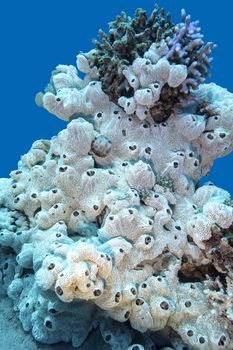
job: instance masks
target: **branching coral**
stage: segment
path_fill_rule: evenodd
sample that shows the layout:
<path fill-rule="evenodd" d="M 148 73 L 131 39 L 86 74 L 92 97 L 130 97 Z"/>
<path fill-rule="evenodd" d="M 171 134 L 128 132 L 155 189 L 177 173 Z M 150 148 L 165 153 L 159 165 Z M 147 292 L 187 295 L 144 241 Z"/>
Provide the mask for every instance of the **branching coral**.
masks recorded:
<path fill-rule="evenodd" d="M 122 13 L 110 26 L 110 35 L 101 33 L 102 43 L 97 44 L 97 49 L 87 54 L 79 54 L 77 60 L 78 68 L 86 74 L 83 79 L 78 78 L 76 67 L 59 65 L 53 73 L 45 94 L 37 94 L 37 103 L 70 124 L 50 141 L 40 140 L 34 143 L 28 153 L 21 157 L 18 169 L 11 172 L 11 179 L 0 179 L 0 293 L 6 293 L 12 299 L 25 331 L 31 330 L 35 339 L 43 343 L 72 342 L 75 347 L 81 347 L 94 328 L 102 349 L 125 350 L 177 349 L 230 350 L 233 346 L 232 329 L 233 311 L 232 306 L 233 284 L 232 256 L 233 252 L 232 234 L 233 214 L 232 200 L 229 193 L 209 183 L 200 187 L 199 182 L 209 171 L 215 159 L 231 152 L 233 147 L 233 95 L 215 84 L 201 85 L 209 67 L 209 54 L 214 44 L 204 45 L 197 22 L 191 22 L 189 16 L 182 12 L 182 24 L 176 26 L 157 7 L 148 20 L 145 11 L 139 9 L 134 20 Z"/>
<path fill-rule="evenodd" d="M 132 19 L 123 12 L 118 16 L 115 21 L 109 23 L 109 36 L 102 31 L 99 32 L 102 42 L 95 41 L 97 48 L 88 58 L 91 67 L 97 66 L 99 75 L 103 87 L 103 91 L 108 94 L 113 101 L 116 101 L 118 97 L 125 95 L 127 96 L 132 90 L 125 80 L 123 72 L 124 67 L 132 64 L 135 59 L 143 56 L 153 42 L 158 42 L 161 40 L 171 36 L 174 31 L 174 25 L 172 24 L 170 14 L 165 15 L 165 11 L 157 6 L 156 7 L 148 19 L 146 12 L 142 9 L 137 9 L 135 13 L 135 18 Z"/>
<path fill-rule="evenodd" d="M 101 43 L 95 40 L 97 49 L 85 55 L 91 68 L 96 67 L 98 72 L 98 76 L 102 84 L 103 91 L 108 95 L 113 102 L 117 102 L 123 96 L 128 99 L 134 95 L 135 89 L 140 84 L 144 88 L 152 89 L 149 94 L 144 93 L 143 106 L 147 106 L 151 115 L 155 121 L 162 121 L 167 119 L 173 110 L 175 104 L 186 98 L 192 89 L 197 89 L 199 84 L 203 82 L 208 75 L 211 60 L 209 56 L 215 45 L 212 43 L 204 44 L 200 30 L 198 21 L 191 22 L 191 17 L 182 9 L 182 22 L 177 25 L 172 24 L 170 14 L 165 15 L 164 9 L 156 6 L 149 18 L 143 9 L 136 10 L 133 20 L 123 12 L 114 22 L 109 23 L 109 36 L 100 30 Z M 128 114 L 136 113 L 141 119 L 142 111 L 135 108 L 126 110 Z M 140 62 L 138 69 L 134 68 L 136 62 Z M 148 75 L 150 81 L 143 79 L 144 75 Z M 134 62 L 133 75 L 130 68 Z M 171 66 L 169 74 L 168 62 Z M 162 57 L 165 61 L 158 62 Z"/>

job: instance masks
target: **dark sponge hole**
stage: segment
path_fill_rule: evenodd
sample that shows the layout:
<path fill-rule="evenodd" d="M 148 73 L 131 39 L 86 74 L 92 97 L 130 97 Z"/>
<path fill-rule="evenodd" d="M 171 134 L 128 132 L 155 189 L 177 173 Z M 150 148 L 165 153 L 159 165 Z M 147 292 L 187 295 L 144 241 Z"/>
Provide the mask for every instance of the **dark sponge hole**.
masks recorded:
<path fill-rule="evenodd" d="M 110 334 L 105 337 L 105 341 L 108 342 L 111 340 L 112 336 Z"/>
<path fill-rule="evenodd" d="M 45 322 L 45 324 L 46 328 L 51 329 L 52 329 L 52 322 L 48 320 Z"/>

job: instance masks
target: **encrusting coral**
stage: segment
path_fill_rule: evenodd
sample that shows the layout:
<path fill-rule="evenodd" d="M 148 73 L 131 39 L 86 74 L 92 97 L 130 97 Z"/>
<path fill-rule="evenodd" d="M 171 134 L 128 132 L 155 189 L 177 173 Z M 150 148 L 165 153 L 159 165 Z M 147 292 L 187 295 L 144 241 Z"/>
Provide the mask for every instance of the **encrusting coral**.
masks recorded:
<path fill-rule="evenodd" d="M 66 128 L 50 140 L 35 141 L 28 153 L 22 156 L 17 170 L 11 172 L 11 179 L 0 179 L 0 277 L 0 293 L 6 293 L 12 299 L 25 331 L 31 330 L 35 339 L 43 343 L 72 342 L 73 346 L 80 349 L 93 330 L 97 330 L 101 349 L 126 350 L 180 349 L 227 350 L 233 348 L 233 229 L 233 206 L 230 194 L 210 183 L 199 187 L 199 180 L 208 173 L 215 159 L 231 152 L 233 148 L 233 94 L 214 84 L 202 84 L 207 75 L 210 61 L 208 57 L 214 45 L 203 43 L 197 22 L 191 22 L 190 17 L 182 10 L 182 23 L 174 26 L 169 15 L 165 18 L 164 11 L 156 7 L 149 19 L 141 8 L 132 19 L 123 12 L 110 26 L 109 36 L 101 32 L 102 43 L 97 43 L 97 48 L 86 54 L 82 53 L 77 56 L 77 67 L 86 74 L 82 80 L 74 66 L 58 65 L 54 71 L 44 94 L 40 93 L 36 96 L 37 103 L 69 123 Z"/>

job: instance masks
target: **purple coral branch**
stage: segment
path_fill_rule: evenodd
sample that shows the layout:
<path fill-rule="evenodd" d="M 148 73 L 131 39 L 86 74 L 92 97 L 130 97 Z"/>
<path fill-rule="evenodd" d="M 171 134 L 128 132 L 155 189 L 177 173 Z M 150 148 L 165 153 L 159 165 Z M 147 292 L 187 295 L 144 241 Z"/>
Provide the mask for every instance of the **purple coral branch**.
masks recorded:
<path fill-rule="evenodd" d="M 175 34 L 173 38 L 171 38 L 168 44 L 169 50 L 166 56 L 170 63 L 183 64 L 187 66 L 188 70 L 188 76 L 182 86 L 182 91 L 186 94 L 190 91 L 190 87 L 197 90 L 199 84 L 203 83 L 209 75 L 208 71 L 212 60 L 209 56 L 214 48 L 216 47 L 212 42 L 204 43 L 203 39 L 203 35 L 201 33 L 201 29 L 199 25 L 199 21 L 191 21 L 191 16 L 186 14 L 184 8 L 181 12 L 181 16 L 182 22 L 176 26 L 175 30 Z"/>

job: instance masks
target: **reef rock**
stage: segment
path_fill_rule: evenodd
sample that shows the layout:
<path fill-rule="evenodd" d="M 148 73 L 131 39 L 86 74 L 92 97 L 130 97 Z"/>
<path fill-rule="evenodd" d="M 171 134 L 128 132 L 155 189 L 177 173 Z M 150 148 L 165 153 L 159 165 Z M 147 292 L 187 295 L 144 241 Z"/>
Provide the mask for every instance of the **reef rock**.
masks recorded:
<path fill-rule="evenodd" d="M 165 16 L 163 9 L 156 7 L 150 17 L 140 8 L 132 19 L 123 12 L 110 26 L 109 34 L 99 32 L 102 40 L 93 51 L 77 55 L 77 66 L 86 76 L 82 79 L 78 77 L 78 71 L 74 66 L 59 65 L 54 71 L 45 92 L 37 95 L 37 103 L 68 123 L 67 128 L 50 140 L 40 140 L 34 143 L 28 153 L 22 156 L 17 170 L 11 172 L 11 179 L 0 179 L 0 292 L 11 297 L 25 331 L 31 331 L 34 338 L 42 343 L 72 342 L 74 347 L 80 347 L 95 329 L 97 340 L 106 344 L 106 349 L 119 350 L 185 349 L 226 350 L 233 348 L 233 206 L 229 193 L 209 183 L 199 187 L 199 179 L 208 173 L 215 159 L 230 153 L 233 148 L 233 94 L 214 84 L 203 84 L 210 65 L 209 54 L 214 47 L 212 43 L 204 44 L 198 24 L 182 11 L 182 24 L 172 25 L 170 15 Z"/>

